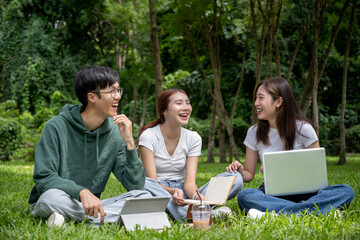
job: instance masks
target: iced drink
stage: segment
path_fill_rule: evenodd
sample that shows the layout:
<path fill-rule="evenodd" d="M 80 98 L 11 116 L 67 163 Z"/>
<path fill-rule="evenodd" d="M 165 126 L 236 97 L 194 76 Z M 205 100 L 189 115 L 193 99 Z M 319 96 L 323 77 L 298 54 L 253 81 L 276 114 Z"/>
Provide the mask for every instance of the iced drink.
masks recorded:
<path fill-rule="evenodd" d="M 209 229 L 210 218 L 211 214 L 211 209 L 209 205 L 205 204 L 201 205 L 194 205 L 192 208 L 192 217 L 194 228 L 203 229 Z"/>
<path fill-rule="evenodd" d="M 193 220 L 193 224 L 194 228 L 201 229 L 209 229 L 209 222 L 211 221 L 207 220 Z"/>

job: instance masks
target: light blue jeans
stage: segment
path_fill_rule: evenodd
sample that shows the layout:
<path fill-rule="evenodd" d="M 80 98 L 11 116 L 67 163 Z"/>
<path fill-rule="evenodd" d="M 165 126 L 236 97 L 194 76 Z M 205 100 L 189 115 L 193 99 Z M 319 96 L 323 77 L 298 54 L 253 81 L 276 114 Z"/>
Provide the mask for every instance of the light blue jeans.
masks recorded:
<path fill-rule="evenodd" d="M 291 201 L 278 197 L 267 195 L 259 189 L 250 189 L 250 188 L 242 190 L 238 195 L 238 202 L 240 209 L 245 210 L 246 214 L 252 207 L 262 212 L 269 211 L 275 211 L 276 213 L 291 214 L 299 214 L 306 209 L 310 212 L 314 211 L 318 215 L 319 213 L 317 209 L 323 214 L 324 214 L 332 209 L 340 208 L 345 206 L 349 206 L 355 195 L 354 190 L 350 186 L 341 184 L 342 185 L 335 185 L 324 187 L 316 194 L 307 199 L 297 202 Z"/>
<path fill-rule="evenodd" d="M 87 216 L 81 202 L 73 198 L 69 195 L 63 191 L 58 189 L 49 189 L 41 195 L 37 202 L 31 205 L 30 208 L 32 215 L 38 217 L 48 218 L 52 212 L 56 212 L 64 216 L 65 220 L 69 221 L 71 220 L 82 221 L 86 219 L 86 218 L 97 224 L 100 223 L 100 213 L 98 218 L 89 217 Z M 151 193 L 141 190 L 133 190 L 126 193 L 112 198 L 101 200 L 103 207 L 105 212 L 112 212 L 106 214 L 104 221 L 107 222 L 116 222 L 120 215 L 112 213 L 120 213 L 121 210 L 127 198 L 134 198 L 151 197 Z"/>
<path fill-rule="evenodd" d="M 162 181 L 158 183 L 153 179 L 147 177 L 145 181 L 145 185 L 144 190 L 148 191 L 154 196 L 170 196 L 171 198 L 168 204 L 167 208 L 168 212 L 172 215 L 175 220 L 181 220 L 182 222 L 186 221 L 186 217 L 188 209 L 188 205 L 182 206 L 177 205 L 173 202 L 172 195 L 161 186 L 159 184 L 167 187 L 174 188 L 182 189 L 184 191 L 184 183 L 177 181 Z M 238 172 L 234 173 L 224 172 L 215 177 L 236 176 L 236 178 L 233 184 L 228 196 L 228 200 L 229 200 L 235 197 L 241 189 L 243 185 L 243 181 L 242 177 Z M 205 195 L 209 182 L 208 181 L 205 185 L 199 188 L 199 192 L 204 195 Z M 191 198 L 193 196 L 188 196 L 184 193 L 184 198 L 187 199 Z"/>

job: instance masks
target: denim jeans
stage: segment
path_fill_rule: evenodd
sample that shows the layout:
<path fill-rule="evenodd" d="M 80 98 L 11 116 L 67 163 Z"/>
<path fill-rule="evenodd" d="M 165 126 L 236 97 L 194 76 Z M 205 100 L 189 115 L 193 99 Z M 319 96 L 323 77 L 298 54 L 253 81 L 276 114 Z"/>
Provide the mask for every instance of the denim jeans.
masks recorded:
<path fill-rule="evenodd" d="M 184 206 L 180 206 L 175 204 L 172 199 L 172 195 L 161 186 L 159 184 L 167 187 L 174 188 L 182 189 L 184 191 L 184 183 L 182 182 L 170 180 L 171 181 L 162 181 L 158 183 L 153 179 L 147 177 L 145 183 L 144 190 L 148 191 L 154 196 L 170 196 L 171 198 L 169 204 L 168 202 L 167 210 L 173 217 L 176 220 L 181 220 L 182 222 L 186 221 L 186 217 L 188 209 L 188 205 Z M 242 177 L 238 172 L 234 173 L 224 172 L 215 177 L 233 176 L 237 176 L 233 184 L 228 196 L 228 200 L 234 198 L 241 189 L 243 185 L 243 181 Z M 206 194 L 206 190 L 208 186 L 209 182 L 208 181 L 205 185 L 199 188 L 199 192 L 204 195 Z M 193 196 L 188 196 L 184 193 L 184 198 L 187 199 Z"/>
<path fill-rule="evenodd" d="M 266 195 L 261 189 L 243 189 L 238 195 L 238 202 L 240 209 L 245 210 L 246 213 L 252 208 L 265 212 L 266 210 L 271 211 L 275 211 L 276 213 L 291 214 L 300 214 L 303 210 L 314 211 L 318 215 L 319 213 L 317 209 L 319 209 L 320 213 L 324 214 L 332 209 L 340 208 L 344 206 L 349 206 L 355 195 L 354 190 L 350 186 L 341 184 L 342 185 L 334 185 L 325 187 L 319 190 L 317 194 L 313 195 L 308 198 L 298 202 L 288 200 L 283 198 Z M 298 197 L 301 199 L 302 195 Z"/>

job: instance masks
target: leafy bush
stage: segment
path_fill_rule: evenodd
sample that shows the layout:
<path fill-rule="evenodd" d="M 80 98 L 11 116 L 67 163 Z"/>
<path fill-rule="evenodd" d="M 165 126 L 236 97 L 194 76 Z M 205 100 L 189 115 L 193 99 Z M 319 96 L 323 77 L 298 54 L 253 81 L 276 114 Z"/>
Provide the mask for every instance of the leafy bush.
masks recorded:
<path fill-rule="evenodd" d="M 208 142 L 208 138 L 210 126 L 210 120 L 207 119 L 205 120 L 198 119 L 194 117 L 191 117 L 188 124 L 185 127 L 190 130 L 195 131 L 202 137 L 202 148 L 205 149 Z"/>
<path fill-rule="evenodd" d="M 360 152 L 360 143 L 359 145 L 360 139 L 360 125 L 356 125 L 348 129 L 346 129 L 346 142 L 347 152 L 357 153 Z"/>
<path fill-rule="evenodd" d="M 8 100 L 3 102 L 0 104 L 0 117 L 9 118 L 17 117 L 19 114 L 19 110 L 17 108 L 16 101 L 12 100 Z"/>
<path fill-rule="evenodd" d="M 240 147 L 243 152 L 245 152 L 245 146 L 243 143 L 243 142 L 245 139 L 247 132 L 247 131 L 251 126 L 251 124 L 246 121 L 242 118 L 240 117 L 234 118 L 233 125 L 234 136 L 237 146 Z"/>
<path fill-rule="evenodd" d="M 75 101 L 66 97 L 61 92 L 57 91 L 50 96 L 50 107 L 43 106 L 33 115 L 29 112 L 25 111 L 20 115 L 15 101 L 10 101 L 10 100 L 0 103 L 0 161 L 6 161 L 10 160 L 21 161 L 34 161 L 36 146 L 41 134 L 43 127 L 48 120 L 58 114 L 62 106 L 66 103 L 75 103 Z"/>
<path fill-rule="evenodd" d="M 0 118 L 0 160 L 3 161 L 7 161 L 15 150 L 21 145 L 21 126 L 18 122 L 17 119 L 8 119 L 1 117 Z"/>

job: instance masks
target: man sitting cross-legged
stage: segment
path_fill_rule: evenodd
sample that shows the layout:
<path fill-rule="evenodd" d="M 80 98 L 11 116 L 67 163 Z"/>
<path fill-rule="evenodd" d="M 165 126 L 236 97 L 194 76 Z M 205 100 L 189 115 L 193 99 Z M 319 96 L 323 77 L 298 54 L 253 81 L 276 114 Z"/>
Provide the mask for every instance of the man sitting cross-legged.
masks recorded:
<path fill-rule="evenodd" d="M 122 90 L 119 85 L 119 78 L 118 73 L 109 67 L 91 66 L 81 70 L 76 74 L 75 85 L 75 92 L 82 105 L 65 105 L 59 115 L 49 120 L 45 125 L 36 150 L 34 176 L 35 185 L 30 194 L 29 201 L 32 214 L 39 217 L 47 218 L 48 225 L 61 225 L 66 221 L 72 220 L 81 221 L 87 218 L 95 223 L 112 222 L 117 221 L 118 215 L 105 212 L 120 212 L 126 198 L 133 197 L 148 197 L 152 195 L 143 189 L 146 173 L 136 151 L 132 133 L 132 122 L 123 114 L 117 115 L 118 102 L 121 98 Z M 109 199 L 100 200 L 100 196 L 104 189 L 112 171 L 116 177 L 129 192 Z"/>

